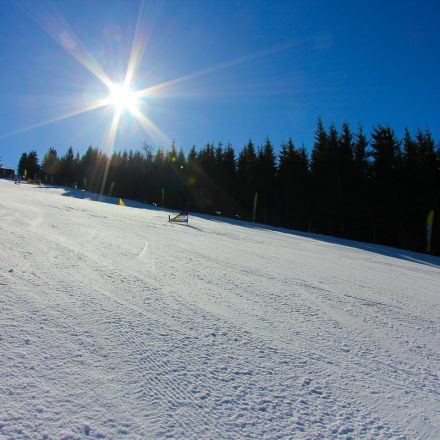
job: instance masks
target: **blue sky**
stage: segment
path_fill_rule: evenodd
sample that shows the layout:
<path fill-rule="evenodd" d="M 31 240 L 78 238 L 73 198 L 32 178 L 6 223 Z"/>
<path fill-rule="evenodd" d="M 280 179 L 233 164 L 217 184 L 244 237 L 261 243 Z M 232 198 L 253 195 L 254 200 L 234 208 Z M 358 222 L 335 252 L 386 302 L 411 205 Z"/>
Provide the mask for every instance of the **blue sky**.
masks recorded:
<path fill-rule="evenodd" d="M 200 147 L 209 142 L 231 143 L 238 151 L 251 137 L 258 146 L 268 136 L 277 148 L 291 136 L 297 145 L 312 147 L 317 117 L 321 117 L 327 126 L 332 122 L 339 126 L 345 119 L 355 128 L 360 122 L 368 131 L 377 123 L 390 124 L 400 137 L 406 125 L 411 130 L 430 128 L 438 141 L 439 134 L 440 2 L 432 1 L 231 1 L 144 1 L 77 0 L 48 2 L 3 0 L 0 4 L 0 158 L 3 165 L 15 167 L 22 152 L 36 149 L 41 159 L 51 145 L 62 155 L 70 145 L 81 154 L 90 145 L 106 149 L 111 143 L 116 150 L 142 148 L 144 143 L 166 147 L 172 138 L 186 151 L 193 145 Z M 115 108 L 108 105 L 64 119 L 62 117 L 108 96 L 108 87 L 80 62 L 90 59 L 115 83 L 123 81 L 133 42 L 146 46 L 130 85 L 133 91 L 168 83 L 139 101 L 138 108 L 151 125 L 142 124 L 128 111 L 122 111 L 115 139 L 110 142 L 108 135 Z"/>

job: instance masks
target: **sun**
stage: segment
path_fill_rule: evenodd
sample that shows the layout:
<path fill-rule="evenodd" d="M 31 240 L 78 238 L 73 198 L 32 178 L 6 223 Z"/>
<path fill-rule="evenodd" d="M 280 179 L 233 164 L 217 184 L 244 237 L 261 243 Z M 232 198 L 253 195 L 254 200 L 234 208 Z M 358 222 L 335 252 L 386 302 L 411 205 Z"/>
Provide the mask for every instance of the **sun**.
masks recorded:
<path fill-rule="evenodd" d="M 135 111 L 137 110 L 138 102 L 136 94 L 130 88 L 126 87 L 116 84 L 112 84 L 109 88 L 110 92 L 108 98 L 108 104 L 113 106 L 116 110 L 121 112 L 124 110 Z"/>

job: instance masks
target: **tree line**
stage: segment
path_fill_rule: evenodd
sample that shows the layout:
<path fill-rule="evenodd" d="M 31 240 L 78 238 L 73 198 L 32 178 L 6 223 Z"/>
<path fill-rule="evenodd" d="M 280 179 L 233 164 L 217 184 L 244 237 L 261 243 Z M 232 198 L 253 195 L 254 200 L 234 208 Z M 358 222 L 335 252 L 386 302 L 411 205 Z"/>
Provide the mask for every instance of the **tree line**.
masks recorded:
<path fill-rule="evenodd" d="M 403 139 L 398 139 L 392 127 L 379 125 L 373 129 L 369 140 L 360 127 L 354 133 L 347 122 L 339 130 L 332 124 L 327 130 L 318 119 L 314 144 L 309 155 L 304 146 L 298 147 L 290 139 L 280 147 L 278 155 L 268 137 L 262 146 L 257 146 L 250 140 L 237 154 L 231 145 L 208 144 L 199 149 L 194 146 L 186 154 L 173 143 L 166 151 L 145 145 L 142 150 L 118 151 L 109 156 L 91 145 L 81 157 L 69 148 L 64 156 L 59 156 L 55 148 L 49 148 L 40 165 L 35 151 L 23 154 L 17 167 L 21 176 L 26 169 L 28 178 L 40 177 L 45 182 L 76 187 L 98 193 L 143 201 L 178 210 L 189 202 L 192 211 L 251 220 L 270 225 L 422 251 L 426 250 L 426 218 L 430 210 L 436 211 L 432 246 L 434 253 L 440 254 L 440 146 L 436 144 L 429 130 L 418 130 L 414 136 L 406 129 Z"/>

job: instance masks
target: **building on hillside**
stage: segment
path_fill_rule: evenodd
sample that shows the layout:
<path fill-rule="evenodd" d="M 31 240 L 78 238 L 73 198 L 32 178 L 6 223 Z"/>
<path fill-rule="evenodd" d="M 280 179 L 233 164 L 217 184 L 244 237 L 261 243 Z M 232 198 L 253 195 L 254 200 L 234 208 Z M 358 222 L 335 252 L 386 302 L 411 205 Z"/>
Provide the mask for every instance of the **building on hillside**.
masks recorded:
<path fill-rule="evenodd" d="M 4 178 L 11 179 L 15 176 L 15 169 L 11 168 L 4 167 L 0 165 L 0 178 Z"/>

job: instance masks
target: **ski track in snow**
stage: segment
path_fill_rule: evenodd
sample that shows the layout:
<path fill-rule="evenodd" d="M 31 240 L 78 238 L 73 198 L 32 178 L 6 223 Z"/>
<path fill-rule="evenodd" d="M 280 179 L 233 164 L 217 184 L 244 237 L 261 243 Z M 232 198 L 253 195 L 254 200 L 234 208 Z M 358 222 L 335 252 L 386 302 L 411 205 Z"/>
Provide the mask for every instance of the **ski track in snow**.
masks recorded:
<path fill-rule="evenodd" d="M 202 216 L 191 216 L 189 226 L 169 224 L 167 211 L 126 207 L 89 200 L 78 190 L 78 198 L 64 196 L 63 188 L 41 188 L 0 180 L 0 404 L 0 439 L 158 438 L 207 439 L 253 438 L 258 439 L 378 439 L 440 439 L 440 259 L 398 250 L 406 259 L 391 257 L 393 249 L 372 245 L 369 252 L 347 242 L 325 241 L 316 236 L 268 230 L 263 227 Z"/>

